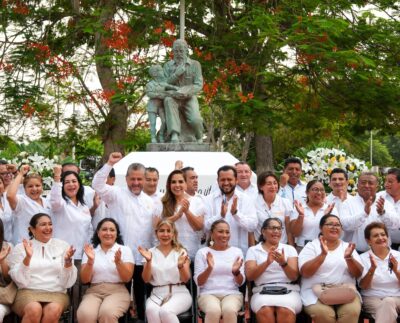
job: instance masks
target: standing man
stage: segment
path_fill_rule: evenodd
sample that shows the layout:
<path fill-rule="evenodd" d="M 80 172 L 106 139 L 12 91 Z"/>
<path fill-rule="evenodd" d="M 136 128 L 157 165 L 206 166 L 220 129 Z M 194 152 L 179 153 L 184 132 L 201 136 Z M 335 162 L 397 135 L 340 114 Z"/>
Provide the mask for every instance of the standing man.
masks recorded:
<path fill-rule="evenodd" d="M 164 104 L 167 128 L 167 132 L 170 137 L 170 141 L 174 143 L 179 143 L 182 130 L 181 124 L 180 111 L 191 128 L 197 142 L 202 143 L 203 127 L 203 121 L 200 114 L 198 101 L 196 95 L 202 90 L 203 84 L 203 80 L 200 62 L 188 58 L 188 47 L 185 40 L 179 39 L 173 43 L 173 60 L 168 61 L 164 66 L 164 72 L 168 83 L 176 86 L 179 90 L 172 92 L 169 96 L 164 99 Z"/>
<path fill-rule="evenodd" d="M 354 198 L 351 194 L 349 194 L 347 190 L 348 186 L 348 176 L 347 172 L 343 169 L 339 168 L 332 169 L 330 176 L 329 174 L 330 180 L 329 185 L 333 191 L 326 197 L 326 203 L 329 205 L 334 204 L 337 210 L 339 215 L 341 215 L 341 211 L 344 201 L 350 200 Z M 351 242 L 351 239 L 353 232 L 344 231 L 343 240 L 347 242 Z"/>
<path fill-rule="evenodd" d="M 306 184 L 301 181 L 300 179 L 302 172 L 302 164 L 300 159 L 295 157 L 290 157 L 285 160 L 284 165 L 283 173 L 280 178 L 280 187 L 279 196 L 289 199 L 293 204 L 295 200 L 305 203 L 306 197 Z"/>
<path fill-rule="evenodd" d="M 147 167 L 145 170 L 145 181 L 143 187 L 143 191 L 156 202 L 158 203 L 160 202 L 163 195 L 158 191 L 159 173 L 157 169 L 153 167 Z"/>
<path fill-rule="evenodd" d="M 385 203 L 385 198 L 376 196 L 379 181 L 377 176 L 371 172 L 363 172 L 359 177 L 357 185 L 357 195 L 352 199 L 345 202 L 342 207 L 340 216 L 344 231 L 353 231 L 350 241 L 355 242 L 357 251 L 364 252 L 368 250 L 369 248 L 364 236 L 364 230 L 367 225 L 372 222 L 383 222 L 386 226 L 388 230 L 392 229 L 397 231 L 400 227 L 400 217 L 396 216 L 394 207 L 389 203 Z"/>
<path fill-rule="evenodd" d="M 152 246 L 153 220 L 155 218 L 153 202 L 151 198 L 143 192 L 143 187 L 145 179 L 145 167 L 139 163 L 133 163 L 128 167 L 126 175 L 126 187 L 111 186 L 106 184 L 107 177 L 111 169 L 116 163 L 122 159 L 122 154 L 118 152 L 110 153 L 108 161 L 95 175 L 92 183 L 93 187 L 107 205 L 113 218 L 119 223 L 124 243 L 132 249 L 135 261 L 134 280 L 134 291 L 139 319 L 144 320 L 144 309 L 143 305 L 144 297 L 144 283 L 141 276 L 143 269 L 142 261 L 144 259 L 138 251 L 139 245 L 147 249 Z"/>
<path fill-rule="evenodd" d="M 400 217 L 400 168 L 392 168 L 389 169 L 385 178 L 385 191 L 381 191 L 376 195 L 381 196 L 385 199 L 385 203 L 391 204 L 395 209 L 397 217 Z M 391 236 L 393 246 L 391 247 L 397 251 L 400 244 L 400 230 L 392 230 L 389 232 L 390 238 Z"/>
<path fill-rule="evenodd" d="M 187 188 L 186 189 L 186 193 L 191 196 L 195 196 L 200 198 L 202 199 L 205 197 L 197 192 L 198 188 L 198 176 L 193 167 L 188 166 L 181 169 L 183 173 L 186 183 Z"/>
<path fill-rule="evenodd" d="M 241 192 L 245 194 L 251 198 L 255 200 L 257 198 L 258 194 L 258 190 L 257 186 L 251 183 L 252 170 L 251 169 L 247 162 L 239 161 L 241 162 L 236 163 L 235 166 L 237 172 L 238 184 L 236 189 Z"/>
<path fill-rule="evenodd" d="M 217 220 L 223 219 L 229 223 L 231 236 L 230 241 L 231 245 L 242 249 L 244 255 L 248 248 L 248 233 L 254 232 L 257 226 L 257 217 L 254 202 L 246 195 L 236 189 L 237 181 L 237 173 L 235 167 L 227 165 L 222 167 L 217 170 L 219 191 L 215 191 L 206 197 L 206 217 L 205 226 L 207 230 L 210 230 L 212 223 Z"/>

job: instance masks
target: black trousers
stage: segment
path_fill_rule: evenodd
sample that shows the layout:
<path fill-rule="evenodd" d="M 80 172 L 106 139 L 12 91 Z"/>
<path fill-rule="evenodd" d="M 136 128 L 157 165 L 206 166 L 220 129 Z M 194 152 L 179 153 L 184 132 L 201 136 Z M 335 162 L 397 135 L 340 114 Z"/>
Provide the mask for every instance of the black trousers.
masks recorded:
<path fill-rule="evenodd" d="M 137 265 L 135 265 L 134 273 L 133 278 L 133 287 L 135 298 L 138 317 L 138 319 L 143 320 L 145 319 L 144 303 L 145 295 L 145 284 L 142 278 L 143 266 Z"/>

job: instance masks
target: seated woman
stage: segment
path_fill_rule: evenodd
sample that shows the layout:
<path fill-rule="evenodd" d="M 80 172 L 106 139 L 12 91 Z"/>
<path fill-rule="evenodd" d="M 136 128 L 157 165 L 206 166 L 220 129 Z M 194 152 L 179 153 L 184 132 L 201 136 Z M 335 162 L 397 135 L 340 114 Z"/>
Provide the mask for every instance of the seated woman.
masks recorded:
<path fill-rule="evenodd" d="M 295 239 L 298 252 L 309 242 L 317 238 L 320 231 L 319 228 L 319 223 L 322 217 L 326 214 L 332 214 L 337 215 L 337 211 L 333 204 L 328 205 L 325 201 L 326 197 L 324 186 L 322 182 L 317 180 L 312 180 L 307 183 L 306 190 L 306 205 L 303 206 L 299 201 L 295 200 L 294 205 L 297 212 L 292 213 L 290 221 L 290 229 Z"/>
<path fill-rule="evenodd" d="M 11 279 L 9 275 L 9 270 L 8 259 L 7 259 L 10 253 L 12 245 L 4 240 L 4 227 L 3 222 L 0 218 L 0 245 L 1 249 L 0 254 L 0 286 L 5 287 L 10 283 Z M 5 316 L 11 312 L 10 305 L 0 304 L 0 322 L 3 322 Z"/>
<path fill-rule="evenodd" d="M 287 244 L 280 243 L 283 227 L 281 220 L 277 218 L 269 218 L 262 223 L 261 234 L 258 244 L 252 247 L 247 251 L 245 267 L 247 280 L 255 282 L 255 286 L 251 300 L 251 308 L 256 314 L 257 322 L 295 322 L 297 313 L 301 312 L 302 306 L 299 291 L 299 286 L 291 283 L 297 280 L 299 274 L 297 264 L 297 253 L 294 247 Z M 268 294 L 268 289 L 274 286 L 285 287 L 289 293 L 276 295 Z"/>
<path fill-rule="evenodd" d="M 341 240 L 342 228 L 341 222 L 337 216 L 331 214 L 327 214 L 322 217 L 320 221 L 320 237 L 307 244 L 299 255 L 299 266 L 302 277 L 301 286 L 301 296 L 305 312 L 312 318 L 315 323 L 324 322 L 339 322 L 354 323 L 358 322 L 361 306 L 360 298 L 358 294 L 352 300 L 345 304 L 327 305 L 322 302 L 314 291 L 322 284 L 331 284 L 333 285 L 346 284 L 355 290 L 355 279 L 361 276 L 363 268 L 361 264 L 360 256 L 354 251 L 355 247 L 355 243 L 348 243 Z"/>
<path fill-rule="evenodd" d="M 176 230 L 175 225 L 167 220 L 162 220 L 157 224 L 155 232 L 159 242 L 158 246 L 152 248 L 147 250 L 139 246 L 138 250 L 145 259 L 142 277 L 145 282 L 154 286 L 152 292 L 146 303 L 146 315 L 148 322 L 155 323 L 162 323 L 179 322 L 177 315 L 186 311 L 191 307 L 192 301 L 191 294 L 184 284 L 191 278 L 190 269 L 190 261 L 186 251 L 178 241 L 178 234 Z"/>
<path fill-rule="evenodd" d="M 118 322 L 118 318 L 122 316 L 128 310 L 130 302 L 130 296 L 128 291 L 124 284 L 130 281 L 132 277 L 134 268 L 134 263 L 132 251 L 128 247 L 124 246 L 120 233 L 119 227 L 115 220 L 110 218 L 105 218 L 99 222 L 92 239 L 93 246 L 89 245 L 85 245 L 80 275 L 82 283 L 91 285 L 84 295 L 77 312 L 78 321 L 83 323 L 96 322 Z"/>
<path fill-rule="evenodd" d="M 243 296 L 238 287 L 244 283 L 243 256 L 241 249 L 235 247 L 229 246 L 230 230 L 229 224 L 225 220 L 221 219 L 216 221 L 211 225 L 210 236 L 208 247 L 203 248 L 198 251 L 195 258 L 195 270 L 194 279 L 199 288 L 198 306 L 205 314 L 205 321 L 209 323 L 219 323 L 222 314 L 224 322 L 237 322 L 237 315 L 241 308 L 243 303 Z"/>
<path fill-rule="evenodd" d="M 383 223 L 377 222 L 372 222 L 364 230 L 365 238 L 371 249 L 360 256 L 364 269 L 362 276 L 359 282 L 363 303 L 364 310 L 372 315 L 377 323 L 393 323 L 397 321 L 398 313 L 400 310 L 400 290 L 399 286 L 400 280 L 400 272 L 398 266 L 400 259 L 400 252 L 390 249 L 387 227 Z"/>
<path fill-rule="evenodd" d="M 73 265 L 72 258 L 75 250 L 64 241 L 52 238 L 52 222 L 50 216 L 42 213 L 37 213 L 30 219 L 29 234 L 32 240 L 25 239 L 12 250 L 9 260 L 10 264 L 10 268 L 9 274 L 18 287 L 18 291 L 12 309 L 18 316 L 22 317 L 22 322 L 57 322 L 64 310 L 66 310 L 69 304 L 69 298 L 67 294 L 67 288 L 71 287 L 75 282 L 77 277 L 77 268 Z"/>

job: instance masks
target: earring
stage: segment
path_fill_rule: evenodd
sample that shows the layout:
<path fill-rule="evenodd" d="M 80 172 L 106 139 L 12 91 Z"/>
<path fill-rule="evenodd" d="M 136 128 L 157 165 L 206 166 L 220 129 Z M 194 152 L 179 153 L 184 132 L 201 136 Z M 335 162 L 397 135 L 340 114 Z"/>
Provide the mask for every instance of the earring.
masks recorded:
<path fill-rule="evenodd" d="M 212 240 L 210 240 L 209 245 L 212 247 L 214 245 L 214 241 Z"/>

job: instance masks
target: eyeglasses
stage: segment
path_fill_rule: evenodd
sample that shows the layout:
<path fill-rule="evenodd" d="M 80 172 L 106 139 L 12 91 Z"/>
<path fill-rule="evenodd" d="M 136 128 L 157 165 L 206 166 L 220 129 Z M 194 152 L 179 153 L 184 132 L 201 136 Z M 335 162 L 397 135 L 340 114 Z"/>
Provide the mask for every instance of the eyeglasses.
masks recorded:
<path fill-rule="evenodd" d="M 271 231 L 277 231 L 281 232 L 282 231 L 282 227 L 278 226 L 268 226 L 267 229 Z"/>
<path fill-rule="evenodd" d="M 319 193 L 317 192 L 321 193 L 325 193 L 325 189 L 323 188 L 313 188 L 309 190 L 314 193 Z"/>
<path fill-rule="evenodd" d="M 325 223 L 324 226 L 326 226 L 330 228 L 340 228 L 343 226 L 339 223 Z"/>
<path fill-rule="evenodd" d="M 0 172 L 0 176 L 10 176 L 13 174 L 10 172 L 2 172 L 1 174 Z"/>

